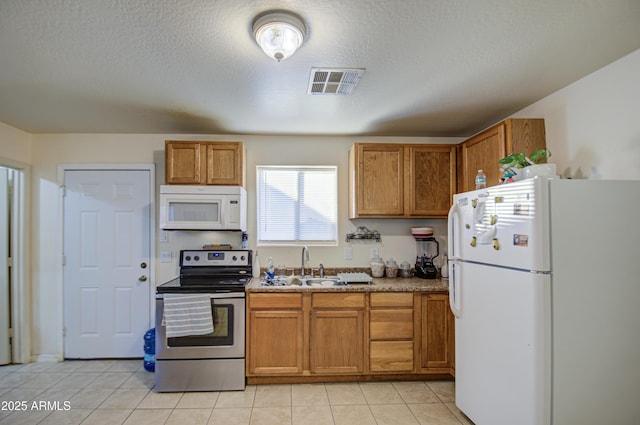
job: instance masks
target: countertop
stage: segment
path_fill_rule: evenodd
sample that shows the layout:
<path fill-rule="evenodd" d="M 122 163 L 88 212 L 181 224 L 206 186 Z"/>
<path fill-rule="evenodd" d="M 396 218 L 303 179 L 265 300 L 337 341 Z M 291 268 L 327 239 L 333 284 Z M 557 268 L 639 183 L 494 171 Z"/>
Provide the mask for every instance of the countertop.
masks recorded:
<path fill-rule="evenodd" d="M 253 278 L 250 283 L 246 286 L 246 292 L 262 293 L 285 292 L 391 292 L 448 292 L 448 280 L 436 279 L 423 279 L 414 277 L 408 278 L 373 278 L 372 284 L 351 284 L 347 286 L 301 286 L 297 285 L 287 286 L 260 286 L 260 278 Z"/>

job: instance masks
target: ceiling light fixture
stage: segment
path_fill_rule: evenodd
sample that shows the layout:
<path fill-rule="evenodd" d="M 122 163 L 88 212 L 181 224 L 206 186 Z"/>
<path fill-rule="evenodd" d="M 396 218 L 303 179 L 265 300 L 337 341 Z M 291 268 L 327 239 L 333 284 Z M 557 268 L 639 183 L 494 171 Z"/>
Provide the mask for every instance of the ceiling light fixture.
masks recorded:
<path fill-rule="evenodd" d="M 283 11 L 276 11 L 257 16 L 253 24 L 253 33 L 256 41 L 267 55 L 279 62 L 288 58 L 293 55 L 298 48 L 302 45 L 306 32 L 306 28 L 302 19 L 289 12 Z"/>

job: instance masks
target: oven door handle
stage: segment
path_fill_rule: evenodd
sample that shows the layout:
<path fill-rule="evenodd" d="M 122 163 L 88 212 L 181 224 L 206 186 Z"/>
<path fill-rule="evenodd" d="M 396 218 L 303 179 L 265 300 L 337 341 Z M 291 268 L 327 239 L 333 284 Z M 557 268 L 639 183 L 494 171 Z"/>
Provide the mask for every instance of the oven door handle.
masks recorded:
<path fill-rule="evenodd" d="M 216 292 L 208 292 L 203 294 L 208 296 L 212 299 L 238 298 L 245 298 L 245 292 L 236 292 L 225 290 L 216 290 Z M 164 299 L 164 293 L 156 293 L 155 298 L 160 300 Z"/>

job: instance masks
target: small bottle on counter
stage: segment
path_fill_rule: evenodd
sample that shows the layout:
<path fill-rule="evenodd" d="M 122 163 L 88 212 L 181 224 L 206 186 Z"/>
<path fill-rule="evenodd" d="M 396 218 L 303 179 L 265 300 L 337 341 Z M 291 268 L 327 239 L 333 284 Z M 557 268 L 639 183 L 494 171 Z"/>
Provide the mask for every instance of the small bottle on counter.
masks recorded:
<path fill-rule="evenodd" d="M 247 232 L 242 232 L 241 247 L 241 249 L 248 249 L 248 236 Z"/>
<path fill-rule="evenodd" d="M 275 275 L 275 273 L 273 261 L 272 257 L 270 257 L 269 256 L 267 265 L 266 274 L 268 279 L 273 279 Z"/>
<path fill-rule="evenodd" d="M 486 188 L 486 176 L 483 171 L 482 169 L 479 169 L 477 174 L 475 178 L 475 182 L 476 190 Z"/>

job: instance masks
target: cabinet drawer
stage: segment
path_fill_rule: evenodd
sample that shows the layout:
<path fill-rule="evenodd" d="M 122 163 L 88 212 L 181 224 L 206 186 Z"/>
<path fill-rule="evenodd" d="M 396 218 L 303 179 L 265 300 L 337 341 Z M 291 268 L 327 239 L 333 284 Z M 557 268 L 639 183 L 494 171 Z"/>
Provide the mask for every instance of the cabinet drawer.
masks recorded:
<path fill-rule="evenodd" d="M 389 309 L 387 310 L 370 310 L 370 339 L 374 340 L 409 339 L 413 338 L 413 309 Z"/>
<path fill-rule="evenodd" d="M 250 294 L 248 300 L 248 305 L 249 309 L 278 309 L 287 308 L 302 309 L 302 294 L 298 294 L 292 293 L 288 294 L 270 293 L 261 293 L 257 294 Z"/>
<path fill-rule="evenodd" d="M 365 295 L 362 293 L 342 293 L 338 294 L 320 293 L 316 293 L 312 295 L 312 308 L 364 308 L 365 304 Z"/>
<path fill-rule="evenodd" d="M 413 307 L 413 292 L 393 292 L 391 293 L 370 293 L 370 305 L 372 308 L 381 307 Z"/>
<path fill-rule="evenodd" d="M 408 372 L 413 370 L 413 341 L 375 341 L 370 343 L 370 370 L 373 372 L 380 372 L 391 371 L 395 372 L 404 371 Z"/>

